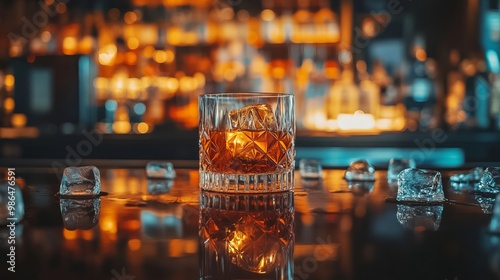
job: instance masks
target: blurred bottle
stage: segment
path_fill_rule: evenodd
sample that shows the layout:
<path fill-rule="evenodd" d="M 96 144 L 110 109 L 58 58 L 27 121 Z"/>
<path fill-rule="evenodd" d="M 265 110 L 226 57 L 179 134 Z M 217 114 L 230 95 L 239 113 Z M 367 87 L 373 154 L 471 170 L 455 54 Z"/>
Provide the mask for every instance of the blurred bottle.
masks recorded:
<path fill-rule="evenodd" d="M 410 129 L 414 130 L 417 128 L 424 131 L 429 129 L 432 125 L 435 114 L 435 109 L 437 98 L 437 86 L 435 78 L 436 76 L 434 62 L 427 59 L 426 51 L 421 46 L 416 46 L 414 49 L 413 55 L 410 61 L 410 68 L 407 78 L 408 90 L 405 99 L 405 105 L 409 113 L 410 118 L 408 121 L 411 126 Z"/>
<path fill-rule="evenodd" d="M 353 73 L 352 69 L 345 69 L 342 74 L 342 78 L 338 81 L 334 83 L 329 93 L 327 104 L 328 109 L 327 114 L 327 119 L 337 119 L 339 114 L 352 114 L 359 109 L 359 94 L 358 87 L 354 84 Z"/>
<path fill-rule="evenodd" d="M 475 59 L 470 61 L 466 71 L 469 71 L 470 76 L 465 80 L 465 97 L 462 106 L 467 116 L 466 125 L 467 128 L 472 128 L 487 129 L 490 125 L 489 111 L 490 93 L 490 87 L 488 75 L 485 62 L 481 59 Z"/>

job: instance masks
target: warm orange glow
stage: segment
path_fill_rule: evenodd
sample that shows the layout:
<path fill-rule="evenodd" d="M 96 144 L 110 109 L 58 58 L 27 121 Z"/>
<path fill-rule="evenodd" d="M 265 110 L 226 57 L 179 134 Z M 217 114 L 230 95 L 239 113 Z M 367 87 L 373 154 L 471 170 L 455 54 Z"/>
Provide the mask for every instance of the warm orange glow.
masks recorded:
<path fill-rule="evenodd" d="M 137 125 L 137 130 L 140 134 L 144 134 L 148 132 L 149 130 L 149 125 L 147 123 L 143 122 L 142 122 Z"/>
<path fill-rule="evenodd" d="M 56 11 L 60 14 L 62 14 L 66 12 L 67 8 L 67 6 L 63 3 L 58 3 L 56 7 Z"/>
<path fill-rule="evenodd" d="M 420 61 L 425 61 L 427 57 L 426 56 L 426 51 L 420 48 L 418 49 L 417 49 L 415 54 L 416 58 Z"/>
<path fill-rule="evenodd" d="M 143 53 L 144 57 L 149 58 L 153 57 L 154 51 L 155 53 L 155 48 L 151 46 L 146 46 L 143 51 Z"/>
<path fill-rule="evenodd" d="M 103 47 L 99 50 L 98 59 L 100 64 L 110 66 L 114 65 L 114 64 L 116 57 L 117 52 L 117 48 L 114 44 L 110 44 Z"/>
<path fill-rule="evenodd" d="M 89 241 L 93 240 L 93 232 L 90 230 L 83 230 L 81 233 L 83 239 Z"/>
<path fill-rule="evenodd" d="M 127 24 L 131 24 L 135 23 L 138 19 L 137 14 L 133 13 L 135 12 L 128 11 L 130 12 L 125 13 L 124 18 L 124 22 Z"/>
<path fill-rule="evenodd" d="M 128 248 L 132 251 L 138 251 L 141 247 L 141 241 L 138 239 L 132 239 L 128 241 Z"/>
<path fill-rule="evenodd" d="M 183 40 L 183 34 L 184 36 L 182 29 L 181 29 L 177 27 L 172 27 L 167 30 L 167 42 L 173 45 L 178 45 L 182 44 Z"/>
<path fill-rule="evenodd" d="M 184 252 L 184 245 L 182 241 L 182 240 L 171 239 L 168 243 L 168 256 L 171 257 L 179 257 L 183 256 Z"/>
<path fill-rule="evenodd" d="M 280 79 L 284 78 L 286 73 L 285 68 L 279 66 L 277 67 L 273 67 L 271 73 L 272 77 L 276 79 Z"/>
<path fill-rule="evenodd" d="M 90 36 L 85 36 L 80 42 L 79 48 L 79 52 L 83 54 L 90 54 L 94 48 L 94 39 Z"/>
<path fill-rule="evenodd" d="M 143 89 L 142 86 L 142 82 L 140 79 L 136 78 L 129 78 L 127 82 L 127 97 L 130 99 L 135 99 L 139 98 L 141 94 Z"/>
<path fill-rule="evenodd" d="M 74 37 L 67 37 L 63 39 L 62 48 L 64 54 L 69 55 L 73 55 L 77 53 L 78 43 L 76 38 Z"/>
<path fill-rule="evenodd" d="M 46 5 L 52 5 L 54 2 L 54 0 L 46 0 L 44 1 Z"/>
<path fill-rule="evenodd" d="M 185 240 L 184 243 L 184 250 L 186 253 L 193 254 L 197 252 L 198 244 L 195 240 Z"/>
<path fill-rule="evenodd" d="M 15 107 L 15 102 L 13 98 L 9 97 L 5 99 L 4 102 L 3 106 L 6 112 L 9 113 L 13 111 Z"/>
<path fill-rule="evenodd" d="M 192 100 L 185 106 L 174 107 L 168 111 L 169 116 L 175 121 L 179 123 L 183 127 L 189 129 L 194 128 L 198 126 L 198 104 L 196 100 Z"/>
<path fill-rule="evenodd" d="M 204 87 L 206 82 L 205 75 L 202 73 L 198 72 L 196 73 L 195 73 L 193 77 L 197 80 L 198 84 L 199 87 L 202 88 Z"/>
<path fill-rule="evenodd" d="M 48 31 L 43 31 L 41 34 L 41 40 L 45 43 L 49 42 L 52 37 L 51 33 Z"/>
<path fill-rule="evenodd" d="M 169 98 L 178 90 L 179 86 L 179 82 L 176 78 L 172 77 L 159 77 L 158 80 L 158 87 L 163 91 L 162 96 L 164 98 Z"/>
<path fill-rule="evenodd" d="M 27 123 L 27 119 L 26 115 L 22 114 L 13 114 L 11 118 L 11 122 L 13 127 L 25 127 Z"/>
<path fill-rule="evenodd" d="M 223 76 L 226 81 L 231 82 L 235 80 L 236 78 L 236 72 L 232 69 L 227 69 L 223 72 Z"/>
<path fill-rule="evenodd" d="M 63 229 L 63 235 L 65 239 L 70 240 L 75 240 L 77 237 L 77 231 L 72 231 L 65 229 Z"/>
<path fill-rule="evenodd" d="M 9 74 L 5 76 L 4 81 L 4 85 L 7 91 L 12 91 L 13 88 L 15 84 L 15 79 L 13 75 Z"/>
<path fill-rule="evenodd" d="M 370 130 L 374 130 L 376 126 L 375 119 L 372 114 L 366 114 L 362 111 L 358 110 L 353 114 L 339 114 L 338 119 L 338 127 L 340 130 L 355 131 L 359 130 L 363 131 Z"/>
<path fill-rule="evenodd" d="M 275 14 L 272 10 L 268 9 L 266 9 L 261 12 L 261 18 L 265 21 L 271 21 L 275 19 Z"/>
<path fill-rule="evenodd" d="M 113 234 L 117 232 L 117 227 L 116 222 L 113 217 L 107 216 L 106 216 L 102 218 L 102 222 L 100 224 L 101 230 L 105 232 L 113 233 Z"/>
<path fill-rule="evenodd" d="M 166 57 L 166 62 L 169 63 L 173 62 L 175 58 L 175 55 L 173 51 L 171 50 L 167 50 L 165 51 Z"/>
<path fill-rule="evenodd" d="M 125 134 L 129 133 L 131 129 L 131 125 L 130 122 L 126 121 L 115 121 L 112 126 L 114 132 L 118 134 Z"/>
<path fill-rule="evenodd" d="M 184 76 L 186 77 L 182 77 L 179 82 L 179 85 L 181 92 L 190 92 L 195 90 L 198 88 L 198 84 L 197 80 L 191 77 L 190 77 Z"/>
<path fill-rule="evenodd" d="M 129 52 L 125 53 L 125 60 L 126 64 L 131 65 L 135 65 L 137 62 L 137 57 L 136 53 L 132 52 Z"/>
<path fill-rule="evenodd" d="M 165 51 L 161 50 L 158 50 L 153 53 L 153 58 L 156 62 L 161 64 L 166 62 L 167 60 L 167 55 Z"/>
<path fill-rule="evenodd" d="M 130 37 L 132 38 L 128 38 L 127 42 L 127 46 L 130 50 L 134 50 L 138 48 L 140 44 L 138 39 L 134 37 Z"/>

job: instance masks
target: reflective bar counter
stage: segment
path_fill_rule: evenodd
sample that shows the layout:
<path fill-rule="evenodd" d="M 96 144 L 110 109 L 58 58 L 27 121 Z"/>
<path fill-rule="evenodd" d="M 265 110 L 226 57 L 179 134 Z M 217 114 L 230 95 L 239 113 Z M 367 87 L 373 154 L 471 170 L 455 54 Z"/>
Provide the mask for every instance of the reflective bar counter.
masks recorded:
<path fill-rule="evenodd" d="M 176 180 L 149 180 L 144 169 L 130 168 L 101 168 L 101 190 L 108 194 L 99 198 L 75 201 L 55 197 L 59 189 L 59 174 L 48 168 L 17 168 L 15 176 L 24 196 L 25 218 L 15 226 L 15 273 L 7 271 L 10 229 L 4 226 L 0 230 L 1 279 L 243 279 L 271 279 L 266 272 L 280 261 L 280 266 L 293 271 L 293 279 L 494 279 L 500 277 L 500 236 L 488 232 L 494 200 L 455 191 L 450 187 L 449 178 L 452 171 L 443 172 L 443 186 L 448 199 L 472 205 L 448 204 L 418 208 L 386 202 L 386 197 L 396 197 L 397 185 L 387 182 L 385 170 L 378 170 L 374 184 L 348 184 L 343 178 L 344 170 L 324 170 L 322 181 L 304 181 L 295 171 L 295 189 L 293 193 L 279 193 L 226 198 L 224 194 L 200 193 L 198 185 L 199 177 L 197 169 L 178 169 Z M 218 250 L 219 242 L 210 243 L 211 232 L 223 226 L 216 219 L 224 219 L 224 211 L 232 211 L 238 207 L 242 211 L 262 211 L 242 228 L 238 221 L 248 219 L 242 216 L 226 223 L 230 238 L 226 239 L 229 267 L 236 267 L 242 271 L 228 269 L 226 277 L 201 277 L 216 270 L 222 257 L 211 259 L 207 250 Z M 244 273 L 258 269 L 264 278 L 251 278 Z M 268 211 L 278 211 L 280 206 L 287 208 L 277 216 L 267 215 Z M 252 239 L 252 249 L 243 249 L 247 237 Z M 279 251 L 279 259 L 274 245 L 279 243 L 288 249 Z M 278 238 L 265 230 L 277 226 Z M 251 254 L 250 258 L 237 258 L 246 253 Z M 259 218 L 266 216 L 261 225 Z"/>

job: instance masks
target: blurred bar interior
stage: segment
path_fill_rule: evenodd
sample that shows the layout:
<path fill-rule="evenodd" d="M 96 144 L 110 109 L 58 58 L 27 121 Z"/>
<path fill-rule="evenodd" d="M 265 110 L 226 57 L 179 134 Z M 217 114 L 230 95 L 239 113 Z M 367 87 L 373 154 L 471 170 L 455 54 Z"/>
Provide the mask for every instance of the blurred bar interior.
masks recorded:
<path fill-rule="evenodd" d="M 0 1 L 0 161 L 70 158 L 103 159 L 147 159 L 198 160 L 198 95 L 207 92 L 289 92 L 295 94 L 298 133 L 297 157 L 319 158 L 326 166 L 346 166 L 352 159 L 370 156 L 375 165 L 385 164 L 393 156 L 414 157 L 422 165 L 454 168 L 485 162 L 498 162 L 500 150 L 500 9 L 498 0 L 422 1 L 346 0 L 266 0 L 260 1 L 131 0 L 123 1 L 83 0 Z"/>

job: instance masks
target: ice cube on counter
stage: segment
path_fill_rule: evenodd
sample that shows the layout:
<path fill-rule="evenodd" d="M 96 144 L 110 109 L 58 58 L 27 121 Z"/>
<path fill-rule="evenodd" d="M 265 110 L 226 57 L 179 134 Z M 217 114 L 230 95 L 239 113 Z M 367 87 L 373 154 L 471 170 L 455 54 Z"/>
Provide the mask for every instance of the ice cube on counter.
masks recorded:
<path fill-rule="evenodd" d="M 398 177 L 398 185 L 397 200 L 400 201 L 429 202 L 440 202 L 445 199 L 442 184 L 441 173 L 437 171 L 413 168 L 402 170 Z"/>
<path fill-rule="evenodd" d="M 63 176 L 61 181 L 59 194 L 63 196 L 96 196 L 100 194 L 100 173 L 98 168 L 94 166 L 84 166 L 80 167 L 68 167 L 64 169 Z"/>
<path fill-rule="evenodd" d="M 389 162 L 387 175 L 387 179 L 390 181 L 396 181 L 400 172 L 405 169 L 410 168 L 415 168 L 416 164 L 414 160 L 410 158 L 411 159 L 401 158 L 392 158 Z"/>
<path fill-rule="evenodd" d="M 371 165 L 365 160 L 357 160 L 353 162 L 352 162 L 346 171 L 344 175 L 345 180 L 350 181 L 374 181 L 375 179 L 375 168 Z"/>
<path fill-rule="evenodd" d="M 169 162 L 148 162 L 146 166 L 147 177 L 149 178 L 162 179 L 174 179 L 176 175 L 173 164 Z"/>
<path fill-rule="evenodd" d="M 304 179 L 321 179 L 322 177 L 322 165 L 321 167 L 320 161 L 312 159 L 300 159 L 299 164 L 300 176 Z"/>
<path fill-rule="evenodd" d="M 496 194 L 500 192 L 500 167 L 489 167 L 484 170 L 484 171 L 479 183 L 476 188 L 477 191 Z"/>
<path fill-rule="evenodd" d="M 484 171 L 482 167 L 477 167 L 470 170 L 463 172 L 459 172 L 454 174 L 450 176 L 450 182 L 454 182 L 458 183 L 463 182 L 476 182 L 480 180 L 483 174 Z"/>
<path fill-rule="evenodd" d="M 11 222 L 20 222 L 23 218 L 25 213 L 23 197 L 21 190 L 17 184 L 13 183 L 15 181 L 0 181 L 0 225 L 8 224 Z"/>

